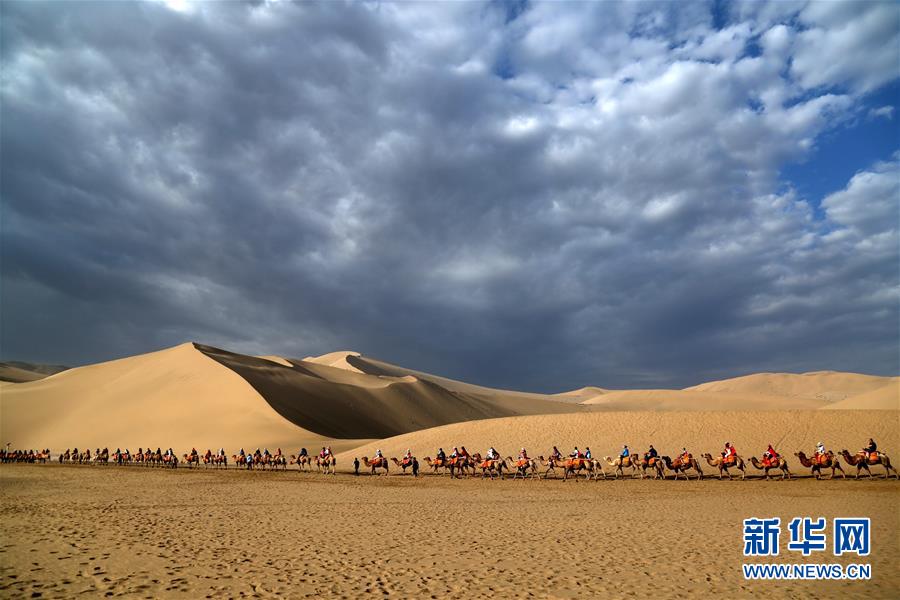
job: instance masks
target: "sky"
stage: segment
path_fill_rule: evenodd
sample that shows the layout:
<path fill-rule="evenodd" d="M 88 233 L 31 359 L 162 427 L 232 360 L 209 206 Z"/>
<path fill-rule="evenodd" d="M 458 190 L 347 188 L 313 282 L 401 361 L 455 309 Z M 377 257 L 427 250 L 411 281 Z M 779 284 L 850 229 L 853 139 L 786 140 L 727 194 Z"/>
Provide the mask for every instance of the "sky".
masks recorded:
<path fill-rule="evenodd" d="M 582 387 L 680 387 L 753 372 L 839 370 L 885 375 L 900 374 L 900 4 L 893 2 L 672 2 L 192 3 L 170 2 L 1 2 L 0 21 L 0 358 L 78 365 L 156 350 L 191 340 L 246 353 L 302 357 L 346 348 L 401 365 L 490 386 L 553 392 Z"/>

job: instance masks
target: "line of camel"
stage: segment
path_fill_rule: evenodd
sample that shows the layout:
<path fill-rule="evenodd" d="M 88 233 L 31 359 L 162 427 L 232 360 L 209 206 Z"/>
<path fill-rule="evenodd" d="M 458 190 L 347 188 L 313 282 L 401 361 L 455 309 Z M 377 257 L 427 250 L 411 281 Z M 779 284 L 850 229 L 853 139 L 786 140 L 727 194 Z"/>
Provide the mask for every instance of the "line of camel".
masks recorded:
<path fill-rule="evenodd" d="M 520 478 L 537 479 L 562 476 L 564 480 L 581 476 L 587 480 L 625 477 L 627 469 L 631 477 L 665 479 L 668 471 L 673 473 L 675 479 L 704 479 L 701 461 L 689 454 L 672 459 L 668 456 L 649 458 L 635 455 L 613 459 L 607 456 L 602 459 L 586 458 L 503 458 L 487 459 L 475 454 L 440 460 L 425 457 L 424 461 L 435 474 L 446 473 L 452 478 L 475 476 L 480 472 L 482 478 Z M 89 449 L 82 452 L 67 450 L 59 456 L 59 464 L 106 464 L 175 467 L 180 463 L 190 467 L 203 465 L 207 467 L 228 468 L 228 457 L 223 453 L 212 453 L 211 449 L 202 455 L 193 451 L 179 459 L 173 452 L 163 453 L 159 450 L 135 453 L 99 450 L 92 454 Z M 839 456 L 851 467 L 856 467 L 856 479 L 864 473 L 873 478 L 872 466 L 881 465 L 885 471 L 884 478 L 900 475 L 885 453 L 879 452 L 866 456 L 862 453 L 852 454 L 844 448 L 837 456 L 832 452 L 807 456 L 802 450 L 795 453 L 801 465 L 810 469 L 813 476 L 819 480 L 830 469 L 829 480 L 839 473 L 846 478 Z M 337 462 L 335 456 L 290 455 L 290 460 L 279 451 L 275 454 L 258 454 L 232 455 L 231 460 L 236 466 L 251 469 L 287 469 L 288 464 L 297 464 L 300 471 L 311 471 L 313 466 L 322 474 L 335 474 Z M 732 469 L 740 472 L 740 478 L 745 480 L 747 473 L 746 461 L 738 455 L 727 461 L 722 457 L 704 453 L 699 456 L 718 472 L 719 479 L 733 478 Z M 784 480 L 793 477 L 785 457 L 759 460 L 754 455 L 748 461 L 755 469 L 764 471 L 765 479 L 771 479 L 771 471 Z M 411 457 L 402 459 L 381 457 L 370 458 L 362 456 L 362 464 L 373 474 L 389 474 L 391 462 L 405 473 L 415 459 Z M 0 463 L 16 462 L 45 463 L 50 460 L 49 450 L 38 451 L 0 451 Z M 613 472 L 608 475 L 605 466 L 613 467 Z"/>

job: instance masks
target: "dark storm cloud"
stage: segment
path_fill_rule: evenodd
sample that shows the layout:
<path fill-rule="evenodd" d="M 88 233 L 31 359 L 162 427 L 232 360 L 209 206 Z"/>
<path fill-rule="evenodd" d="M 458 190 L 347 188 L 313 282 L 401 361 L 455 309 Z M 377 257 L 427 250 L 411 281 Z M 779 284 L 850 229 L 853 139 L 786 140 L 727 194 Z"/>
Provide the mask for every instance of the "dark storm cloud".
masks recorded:
<path fill-rule="evenodd" d="M 898 361 L 898 159 L 888 156 L 822 202 L 821 216 L 777 177 L 784 160 L 808 154 L 820 134 L 867 111 L 865 92 L 897 77 L 882 58 L 884 44 L 897 46 L 897 33 L 878 24 L 896 16 L 896 6 L 873 4 L 846 19 L 815 5 L 762 5 L 715 30 L 710 8 L 697 3 L 675 15 L 663 5 L 534 4 L 509 12 L 504 4 L 208 3 L 185 7 L 155 3 L 3 3 L 2 8 L 2 356 L 78 364 L 194 340 L 240 351 L 298 356 L 349 347 L 393 362 L 487 384 L 550 391 L 582 386 L 680 385 L 757 370 L 837 369 L 896 374 Z M 831 43 L 842 43 L 850 54 L 831 56 L 826 87 L 809 58 Z M 855 53 L 869 50 L 880 58 L 862 65 Z"/>

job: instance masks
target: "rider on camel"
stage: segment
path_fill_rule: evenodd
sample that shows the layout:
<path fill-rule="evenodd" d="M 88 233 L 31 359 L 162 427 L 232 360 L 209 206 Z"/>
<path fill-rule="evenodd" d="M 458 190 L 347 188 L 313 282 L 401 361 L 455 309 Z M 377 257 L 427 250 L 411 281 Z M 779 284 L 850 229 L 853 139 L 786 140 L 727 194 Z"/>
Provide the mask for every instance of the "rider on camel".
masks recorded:
<path fill-rule="evenodd" d="M 685 447 L 684 446 L 681 453 L 678 457 L 679 461 L 684 462 L 688 461 L 689 453 Z"/>
<path fill-rule="evenodd" d="M 570 453 L 569 457 L 573 459 L 578 459 L 582 458 L 581 452 L 579 450 L 577 446 L 575 446 L 573 451 Z"/>
<path fill-rule="evenodd" d="M 772 444 L 769 444 L 767 449 L 764 455 L 764 459 L 770 464 L 778 462 L 779 456 L 778 452 L 773 448 Z"/>
<path fill-rule="evenodd" d="M 726 442 L 724 451 L 722 453 L 724 463 L 735 462 L 737 457 L 736 450 L 730 442 Z"/>
<path fill-rule="evenodd" d="M 871 460 L 872 456 L 877 455 L 877 445 L 873 439 L 869 438 L 867 446 L 863 448 L 862 453 L 864 453 L 867 462 Z"/>
<path fill-rule="evenodd" d="M 529 460 L 526 449 L 524 447 L 520 449 L 519 458 L 521 460 L 525 460 L 525 461 Z"/>
<path fill-rule="evenodd" d="M 820 441 L 817 445 L 816 448 L 815 454 L 815 458 L 818 459 L 819 457 L 827 455 L 827 452 L 824 443 Z"/>
<path fill-rule="evenodd" d="M 442 448 L 439 448 L 439 449 L 436 455 L 437 460 L 442 464 L 446 462 L 446 454 Z"/>
<path fill-rule="evenodd" d="M 499 458 L 499 454 L 492 445 L 488 451 L 486 456 L 487 460 L 495 460 Z"/>
<path fill-rule="evenodd" d="M 586 447 L 584 453 L 584 458 L 589 460 L 592 459 L 592 453 L 589 447 Z"/>
<path fill-rule="evenodd" d="M 645 453 L 644 458 L 648 463 L 652 461 L 650 460 L 658 458 L 658 454 L 655 448 L 650 444 L 648 451 Z"/>
<path fill-rule="evenodd" d="M 557 446 L 553 446 L 553 450 L 551 454 L 551 458 L 558 461 L 562 459 L 562 455 L 560 451 L 558 450 Z"/>
<path fill-rule="evenodd" d="M 623 445 L 623 448 L 619 456 L 621 463 L 622 461 L 623 464 L 625 459 L 630 457 L 630 451 L 627 445 Z"/>

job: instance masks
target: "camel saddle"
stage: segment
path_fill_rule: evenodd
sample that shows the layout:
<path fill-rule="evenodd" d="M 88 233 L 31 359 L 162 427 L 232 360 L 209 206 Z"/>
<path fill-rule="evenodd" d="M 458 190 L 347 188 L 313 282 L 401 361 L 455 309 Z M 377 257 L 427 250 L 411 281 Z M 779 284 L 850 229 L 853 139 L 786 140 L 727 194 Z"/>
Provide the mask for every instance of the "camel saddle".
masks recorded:
<path fill-rule="evenodd" d="M 528 460 L 526 459 L 519 459 L 516 464 L 516 466 L 520 468 L 522 467 L 526 467 L 528 464 Z"/>
<path fill-rule="evenodd" d="M 649 466 L 653 466 L 656 462 L 658 459 L 654 457 L 650 457 L 652 458 L 649 458 L 648 463 Z"/>
<path fill-rule="evenodd" d="M 778 466 L 779 462 L 779 457 L 763 457 L 762 464 L 767 467 L 774 467 Z"/>
<path fill-rule="evenodd" d="M 728 465 L 732 465 L 736 463 L 736 455 L 735 455 L 724 457 L 723 464 Z"/>
<path fill-rule="evenodd" d="M 827 465 L 831 458 L 829 454 L 817 454 L 814 462 L 820 465 Z"/>

